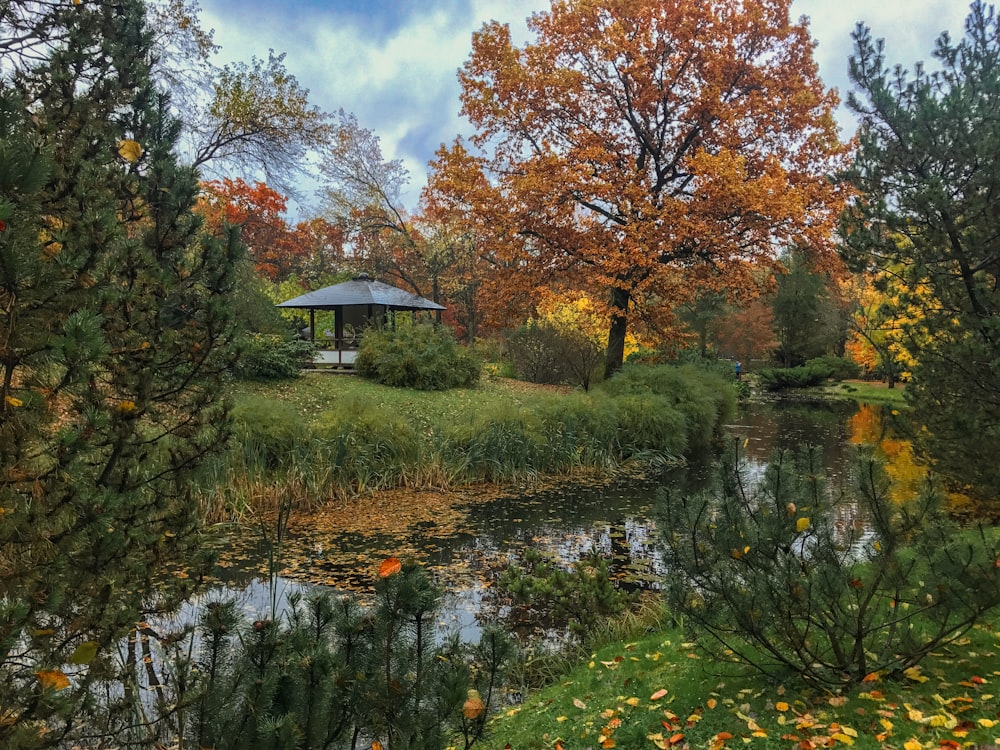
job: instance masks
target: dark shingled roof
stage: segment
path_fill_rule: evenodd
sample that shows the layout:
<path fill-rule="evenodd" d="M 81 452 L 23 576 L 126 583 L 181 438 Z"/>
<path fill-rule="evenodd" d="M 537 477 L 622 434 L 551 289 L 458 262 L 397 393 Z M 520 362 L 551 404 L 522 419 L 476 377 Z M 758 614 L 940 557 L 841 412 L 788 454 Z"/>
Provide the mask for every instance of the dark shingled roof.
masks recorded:
<path fill-rule="evenodd" d="M 278 304 L 282 308 L 327 309 L 345 305 L 383 305 L 391 309 L 402 310 L 446 310 L 444 306 L 401 289 L 375 280 L 365 274 L 361 274 L 353 280 L 316 290 Z"/>

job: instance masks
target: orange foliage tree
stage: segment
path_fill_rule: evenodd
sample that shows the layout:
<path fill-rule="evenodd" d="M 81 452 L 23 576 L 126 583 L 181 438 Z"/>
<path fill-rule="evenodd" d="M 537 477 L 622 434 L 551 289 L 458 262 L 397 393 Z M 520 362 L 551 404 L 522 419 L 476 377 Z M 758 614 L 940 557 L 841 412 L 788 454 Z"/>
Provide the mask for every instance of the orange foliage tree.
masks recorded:
<path fill-rule="evenodd" d="M 460 142 L 438 153 L 431 191 L 456 191 L 473 211 L 477 232 L 491 238 L 486 248 L 505 272 L 492 276 L 509 302 L 524 301 L 533 286 L 553 281 L 582 284 L 607 295 L 609 325 L 607 371 L 620 367 L 631 314 L 639 307 L 673 308 L 692 286 L 691 273 L 729 288 L 752 285 L 752 264 L 772 258 L 776 245 L 792 243 L 825 251 L 843 198 L 829 175 L 839 168 L 845 153 L 832 114 L 838 98 L 819 81 L 807 25 L 789 21 L 789 0 L 555 0 L 550 12 L 535 14 L 528 23 L 536 38 L 519 49 L 512 44 L 508 27 L 492 21 L 474 35 L 472 54 L 461 71 L 463 112 L 476 128 L 471 150 Z M 704 274 L 706 265 L 723 273 Z"/>
<path fill-rule="evenodd" d="M 318 249 L 326 258 L 341 257 L 343 253 L 341 233 L 334 227 L 317 224 L 323 220 L 303 223 L 293 231 L 286 220 L 287 198 L 260 181 L 251 185 L 240 179 L 227 179 L 203 183 L 198 210 L 206 219 L 209 229 L 226 224 L 240 226 L 242 239 L 258 272 L 271 281 L 283 281 L 306 270 Z"/>

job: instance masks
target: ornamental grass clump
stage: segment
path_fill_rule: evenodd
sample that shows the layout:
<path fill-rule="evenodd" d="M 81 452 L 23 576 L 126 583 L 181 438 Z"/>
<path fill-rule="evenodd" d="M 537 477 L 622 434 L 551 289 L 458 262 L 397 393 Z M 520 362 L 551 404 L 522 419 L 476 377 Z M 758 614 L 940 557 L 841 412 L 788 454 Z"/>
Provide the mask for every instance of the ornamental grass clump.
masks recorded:
<path fill-rule="evenodd" d="M 890 483 L 874 455 L 865 448 L 858 455 L 852 486 L 840 492 L 830 491 L 823 481 L 819 450 L 810 448 L 799 455 L 777 453 L 761 477 L 752 477 L 733 451 L 725 461 L 717 491 L 689 496 L 663 496 L 662 519 L 668 605 L 716 659 L 740 661 L 779 679 L 793 673 L 813 684 L 844 687 L 881 676 L 903 674 L 934 650 L 959 637 L 1000 602 L 1000 556 L 995 529 L 959 528 L 942 509 L 942 495 L 929 479 L 915 497 L 899 504 L 890 498 Z"/>

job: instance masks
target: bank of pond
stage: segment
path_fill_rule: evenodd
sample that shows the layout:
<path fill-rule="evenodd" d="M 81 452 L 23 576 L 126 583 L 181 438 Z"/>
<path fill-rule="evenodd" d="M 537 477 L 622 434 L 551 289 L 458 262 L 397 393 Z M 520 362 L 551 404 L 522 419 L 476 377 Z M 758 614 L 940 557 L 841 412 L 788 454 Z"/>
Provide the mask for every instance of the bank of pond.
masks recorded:
<path fill-rule="evenodd" d="M 693 497 L 718 487 L 718 456 L 730 450 L 749 486 L 765 481 L 773 456 L 810 447 L 832 497 L 849 483 L 863 444 L 876 446 L 885 463 L 895 502 L 906 502 L 927 475 L 908 446 L 906 416 L 891 406 L 795 399 L 737 402 L 730 378 L 695 368 L 665 369 L 625 376 L 616 388 L 586 393 L 531 389 L 510 381 L 491 381 L 476 389 L 430 394 L 385 389 L 347 376 L 319 376 L 239 393 L 233 453 L 203 478 L 205 503 L 214 504 L 219 560 L 209 588 L 169 620 L 141 624 L 124 651 L 151 714 L 165 713 L 160 738 L 178 734 L 216 749 L 250 746 L 289 747 L 573 747 L 712 746 L 788 737 L 811 748 L 892 735 L 873 714 L 862 727 L 843 711 L 829 712 L 828 688 L 775 685 L 705 658 L 666 603 L 662 510 L 665 499 Z M 964 719 L 955 708 L 922 725 L 921 741 L 950 737 L 937 722 L 981 742 L 993 720 L 985 692 Z M 995 634 L 979 628 L 967 650 L 946 661 L 959 678 L 990 680 L 972 667 L 994 664 Z M 878 541 L 855 508 L 846 508 L 834 521 L 862 545 Z M 791 533 L 811 534 L 810 510 L 803 502 L 788 515 Z M 940 689 L 911 701 L 958 700 Z M 171 634 L 196 624 L 195 636 L 176 641 Z M 751 556 L 749 546 L 733 546 L 732 560 Z"/>

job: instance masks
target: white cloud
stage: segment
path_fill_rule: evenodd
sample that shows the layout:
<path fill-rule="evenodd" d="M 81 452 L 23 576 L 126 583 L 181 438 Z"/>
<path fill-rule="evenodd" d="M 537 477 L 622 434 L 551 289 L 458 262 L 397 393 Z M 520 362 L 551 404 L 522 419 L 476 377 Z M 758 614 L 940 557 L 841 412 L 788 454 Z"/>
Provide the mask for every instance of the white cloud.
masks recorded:
<path fill-rule="evenodd" d="M 286 53 L 286 67 L 310 93 L 311 103 L 330 113 L 342 108 L 355 114 L 361 124 L 379 135 L 385 159 L 401 159 L 413 178 L 405 202 L 412 209 L 425 179 L 426 164 L 439 144 L 450 142 L 458 133 L 468 134 L 468 126 L 459 117 L 459 89 L 456 74 L 469 55 L 472 34 L 490 19 L 510 24 L 515 43 L 523 43 L 527 37 L 524 21 L 532 12 L 549 8 L 547 0 L 431 0 L 410 4 L 400 1 L 398 14 L 366 19 L 358 13 L 338 12 L 338 3 L 328 0 L 321 9 L 301 0 L 262 4 L 257 7 L 228 5 L 222 0 L 203 0 L 203 24 L 216 30 L 216 41 L 222 45 L 221 61 L 248 60 L 252 54 L 265 59 L 269 49 Z M 825 84 L 838 88 L 843 99 L 849 86 L 846 72 L 852 32 L 858 19 L 868 24 L 876 37 L 886 37 L 888 61 L 910 67 L 915 60 L 930 60 L 934 40 L 944 28 L 959 38 L 969 6 L 956 0 L 793 0 L 792 15 L 809 15 L 811 33 L 819 43 L 815 55 Z M 846 129 L 854 127 L 846 110 L 839 118 Z"/>

